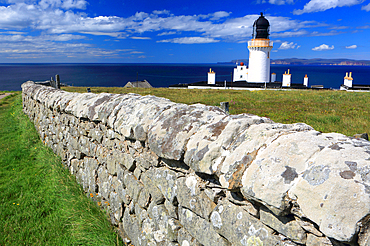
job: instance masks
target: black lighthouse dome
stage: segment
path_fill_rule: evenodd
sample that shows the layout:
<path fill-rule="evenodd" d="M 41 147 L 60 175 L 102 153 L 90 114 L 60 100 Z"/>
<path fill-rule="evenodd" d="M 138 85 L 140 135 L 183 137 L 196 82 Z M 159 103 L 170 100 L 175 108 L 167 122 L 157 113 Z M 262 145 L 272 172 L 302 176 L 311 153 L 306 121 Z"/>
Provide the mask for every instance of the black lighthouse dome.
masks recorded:
<path fill-rule="evenodd" d="M 254 22 L 253 29 L 253 39 L 269 39 L 269 28 L 270 26 L 268 21 L 263 15 L 263 13 L 261 13 L 261 16 Z"/>

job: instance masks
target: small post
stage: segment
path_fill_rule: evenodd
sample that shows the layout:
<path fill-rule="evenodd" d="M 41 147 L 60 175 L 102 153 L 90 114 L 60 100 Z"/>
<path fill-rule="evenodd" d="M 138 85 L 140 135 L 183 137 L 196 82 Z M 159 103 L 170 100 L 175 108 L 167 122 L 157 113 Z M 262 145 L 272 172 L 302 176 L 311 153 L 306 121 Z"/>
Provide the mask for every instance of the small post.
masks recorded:
<path fill-rule="evenodd" d="M 50 85 L 51 87 L 55 87 L 55 83 L 53 79 L 53 77 L 51 77 L 50 81 Z"/>
<path fill-rule="evenodd" d="M 60 79 L 58 74 L 56 75 L 55 76 L 55 82 L 56 80 L 55 87 L 56 89 L 60 89 Z"/>
<path fill-rule="evenodd" d="M 229 102 L 221 102 L 220 104 L 220 108 L 227 114 L 229 114 Z"/>

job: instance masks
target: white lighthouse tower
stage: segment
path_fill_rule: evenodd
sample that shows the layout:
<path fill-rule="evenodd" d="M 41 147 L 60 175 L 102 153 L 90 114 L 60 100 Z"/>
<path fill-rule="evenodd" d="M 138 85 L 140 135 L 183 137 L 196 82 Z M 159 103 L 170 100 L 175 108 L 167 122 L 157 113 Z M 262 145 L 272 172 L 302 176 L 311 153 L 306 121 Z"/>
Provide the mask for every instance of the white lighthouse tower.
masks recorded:
<path fill-rule="evenodd" d="M 252 40 L 248 41 L 249 57 L 248 82 L 252 82 L 265 83 L 270 82 L 270 52 L 273 46 L 273 42 L 269 38 L 269 28 L 270 26 L 268 21 L 261 12 L 261 16 L 254 22 L 253 29 L 253 35 Z"/>

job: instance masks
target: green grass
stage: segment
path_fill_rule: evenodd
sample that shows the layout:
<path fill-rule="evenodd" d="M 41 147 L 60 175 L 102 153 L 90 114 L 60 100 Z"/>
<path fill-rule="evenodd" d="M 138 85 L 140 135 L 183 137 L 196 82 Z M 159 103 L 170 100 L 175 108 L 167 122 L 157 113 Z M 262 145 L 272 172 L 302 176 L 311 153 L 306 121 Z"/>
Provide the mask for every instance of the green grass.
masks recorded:
<path fill-rule="evenodd" d="M 137 93 L 143 95 L 150 94 L 167 98 L 175 102 L 190 104 L 199 103 L 210 105 L 219 106 L 220 102 L 226 101 L 230 102 L 230 114 L 248 113 L 271 118 L 273 121 L 283 123 L 292 123 L 303 122 L 312 126 L 317 130 L 323 132 L 338 132 L 346 135 L 351 136 L 357 133 L 370 133 L 370 93 L 353 92 L 322 90 L 293 90 L 289 91 L 277 90 L 246 91 L 228 90 L 197 90 L 154 88 L 149 89 L 139 88 L 96 87 L 95 87 L 90 88 L 95 93 L 107 92 L 114 93 Z M 66 91 L 86 92 L 86 87 L 64 87 Z"/>
<path fill-rule="evenodd" d="M 64 167 L 60 159 L 47 147 L 42 144 L 33 125 L 22 111 L 21 96 L 19 92 L 2 100 L 0 107 L 0 230 L 0 245 L 124 245 L 118 238 L 109 222 L 108 217 L 94 202 L 89 199 L 80 186 Z"/>

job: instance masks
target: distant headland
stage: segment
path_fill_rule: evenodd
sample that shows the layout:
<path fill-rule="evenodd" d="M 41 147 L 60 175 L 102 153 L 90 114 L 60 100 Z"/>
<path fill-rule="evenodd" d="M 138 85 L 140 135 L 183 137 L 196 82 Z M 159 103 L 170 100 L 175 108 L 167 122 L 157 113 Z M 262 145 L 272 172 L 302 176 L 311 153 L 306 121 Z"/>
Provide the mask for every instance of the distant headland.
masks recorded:
<path fill-rule="evenodd" d="M 322 65 L 343 66 L 370 66 L 370 60 L 362 60 L 340 59 L 324 59 L 318 58 L 310 59 L 288 58 L 284 59 L 271 59 L 271 64 L 295 65 Z M 248 59 L 238 59 L 228 62 L 220 62 L 218 63 L 226 64 L 228 63 L 233 64 L 243 62 L 247 64 L 248 64 Z"/>

